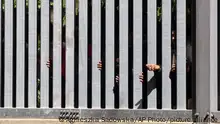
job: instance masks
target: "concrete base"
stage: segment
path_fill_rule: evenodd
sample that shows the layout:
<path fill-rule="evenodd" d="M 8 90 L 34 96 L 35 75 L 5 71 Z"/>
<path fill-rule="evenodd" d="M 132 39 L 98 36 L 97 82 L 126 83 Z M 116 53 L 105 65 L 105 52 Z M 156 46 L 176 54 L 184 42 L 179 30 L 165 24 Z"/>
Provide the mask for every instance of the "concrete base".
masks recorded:
<path fill-rule="evenodd" d="M 0 124 L 70 124 L 70 122 L 59 122 L 59 120 L 55 119 L 0 119 Z M 134 124 L 134 122 L 130 122 L 131 123 L 125 122 L 74 122 L 74 124 L 101 124 L 99 123 L 104 124 Z M 161 122 L 150 122 L 144 121 L 146 122 L 135 122 L 136 123 L 140 123 L 145 124 L 143 123 L 150 124 L 161 124 Z M 183 124 L 192 124 L 192 122 L 187 122 L 189 123 L 183 122 Z M 181 123 L 179 122 L 171 122 L 174 123 Z"/>

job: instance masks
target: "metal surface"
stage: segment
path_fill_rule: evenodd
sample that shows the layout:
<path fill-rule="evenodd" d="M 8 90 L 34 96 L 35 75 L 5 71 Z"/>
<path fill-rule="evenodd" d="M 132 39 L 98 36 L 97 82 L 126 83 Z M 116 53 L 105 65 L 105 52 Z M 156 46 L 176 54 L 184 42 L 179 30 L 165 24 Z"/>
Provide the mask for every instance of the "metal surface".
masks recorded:
<path fill-rule="evenodd" d="M 2 61 L 0 61 L 0 80 L 1 80 L 0 84 L 0 88 L 1 90 L 3 86 L 2 86 L 4 82 L 2 82 L 2 77 L 3 79 L 2 74 L 3 70 L 4 72 L 4 64 L 3 66 Z M 0 58 L 2 58 L 2 51 L 3 45 L 2 44 L 4 39 L 1 37 L 5 37 L 1 35 L 3 34 L 1 33 L 0 34 Z M 1 24 L 2 24 L 2 13 L 0 13 L 0 19 L 1 17 L 0 24 Z M 0 98 L 3 98 L 3 94 L 1 92 L 0 94 Z M 2 30 L 3 26 L 1 25 L 0 25 L 0 28 L 2 32 Z M 0 1 L 0 5 L 2 5 L 2 1 Z M 0 6 L 0 10 L 2 10 L 2 6 Z M 3 103 L 0 103 L 0 107 L 2 104 Z"/>
<path fill-rule="evenodd" d="M 210 113 L 213 115 L 214 115 L 214 117 L 218 119 L 218 122 L 220 122 L 220 118 L 219 120 L 220 116 L 220 111 L 214 111 Z"/>
<path fill-rule="evenodd" d="M 169 0 L 162 0 L 162 108 L 165 109 L 171 109 L 171 82 L 169 78 L 169 72 L 171 68 L 171 1 Z"/>
<path fill-rule="evenodd" d="M 106 66 L 107 64 L 106 69 L 106 107 L 107 109 L 111 109 L 114 108 L 114 95 L 113 90 L 115 77 L 114 66 L 115 62 L 114 55 L 115 43 L 114 45 L 115 39 L 114 29 L 115 25 L 115 13 L 114 9 L 115 11 L 114 5 L 115 7 L 115 0 L 106 0 L 106 35 Z"/>
<path fill-rule="evenodd" d="M 29 2 L 29 32 L 28 57 L 29 61 L 28 70 L 29 75 L 28 80 L 28 108 L 24 108 L 24 75 L 24 56 L 25 42 L 24 21 L 25 15 L 24 10 L 25 6 L 24 1 L 17 1 L 17 53 L 17 91 L 16 98 L 17 108 L 12 108 L 13 86 L 13 78 L 16 78 L 13 74 L 13 28 L 13 0 L 5 0 L 5 51 L 4 80 L 5 78 L 4 98 L 5 108 L 0 108 L 0 118 L 38 118 L 59 119 L 60 112 L 78 112 L 80 118 L 107 119 L 140 118 L 144 118 L 150 121 L 161 119 L 177 121 L 180 118 L 191 122 L 193 115 L 192 110 L 186 110 L 186 67 L 185 63 L 186 59 L 186 0 L 177 0 L 177 100 L 177 110 L 171 110 L 171 82 L 169 78 L 169 73 L 171 66 L 171 0 L 162 0 L 162 93 L 162 109 L 156 109 L 157 95 L 154 89 L 148 96 L 148 109 L 136 109 L 142 107 L 135 104 L 142 100 L 142 85 L 139 80 L 138 77 L 142 70 L 142 52 L 142 0 L 133 1 L 133 19 L 134 61 L 133 69 L 134 83 L 134 109 L 128 109 L 128 56 L 128 40 L 129 4 L 128 0 L 120 0 L 119 4 L 120 28 L 119 26 L 120 40 L 120 108 L 114 110 L 114 95 L 112 91 L 115 79 L 114 74 L 114 52 L 115 4 L 115 0 L 106 0 L 106 84 L 106 109 L 100 109 L 101 93 L 100 71 L 96 68 L 97 64 L 101 59 L 101 0 L 93 0 L 92 23 L 92 39 L 93 37 L 92 52 L 93 56 L 92 65 L 93 72 L 92 77 L 92 93 L 93 98 L 92 101 L 93 109 L 87 109 L 87 92 L 88 84 L 87 75 L 88 57 L 88 0 L 79 0 L 79 88 L 79 109 L 74 109 L 74 59 L 74 51 L 75 47 L 74 34 L 75 6 L 73 0 L 66 0 L 67 7 L 66 12 L 67 25 L 66 30 L 66 109 L 59 109 L 61 106 L 61 45 L 62 24 L 61 11 L 61 0 L 54 0 L 54 23 L 53 72 L 53 104 L 54 108 L 49 109 L 49 91 L 49 70 L 46 63 L 49 59 L 49 1 L 42 1 L 41 4 L 41 64 L 41 98 L 41 108 L 36 109 L 37 63 L 37 0 Z M 217 0 L 207 1 L 209 0 L 197 0 L 196 27 L 196 54 L 196 74 L 197 94 L 196 98 L 197 104 L 196 110 L 199 119 L 210 118 L 213 113 L 215 118 L 220 118 L 220 112 L 217 111 L 217 19 Z M 148 52 L 148 63 L 153 64 L 157 62 L 156 58 L 157 24 L 157 17 L 156 13 L 157 3 L 155 0 L 148 0 L 148 48 L 146 52 Z M 148 72 L 148 82 L 155 75 L 151 72 Z M 210 116 L 206 116 L 208 111 Z"/>
<path fill-rule="evenodd" d="M 101 108 L 101 75 L 101 71 L 100 70 L 95 67 L 97 67 L 97 63 L 101 60 L 101 0 L 93 0 L 92 3 L 92 108 Z"/>
<path fill-rule="evenodd" d="M 36 100 L 37 96 L 37 61 L 37 43 L 38 45 L 37 36 L 37 0 L 31 0 L 29 3 L 29 31 L 28 35 L 29 33 L 28 54 L 28 73 L 29 73 L 28 78 L 28 107 L 35 108 L 37 104 Z"/>
<path fill-rule="evenodd" d="M 87 35 L 88 29 L 87 30 L 88 25 L 87 22 L 88 18 L 87 9 L 88 9 L 87 4 L 88 6 L 87 0 L 80 0 L 79 3 L 79 37 L 79 90 L 79 108 L 87 108 L 87 78 L 88 78 L 87 73 L 87 69 L 88 65 L 87 62 L 87 56 L 88 50 L 87 46 L 88 42 L 87 43 L 88 37 L 88 33 Z"/>
<path fill-rule="evenodd" d="M 159 118 L 172 119 L 170 118 L 175 119 L 179 118 L 184 119 L 191 119 L 192 117 L 192 113 L 191 111 L 183 110 L 157 110 L 144 110 L 140 109 L 136 110 L 129 110 L 127 109 L 123 110 L 107 109 L 109 110 L 93 109 L 15 109 L 11 108 L 13 109 L 0 109 L 0 117 L 3 118 L 34 118 L 54 119 L 58 119 L 60 115 L 61 112 L 78 112 L 80 118 L 100 118 L 98 119 L 106 118 L 104 119 L 111 118 L 119 118 L 117 119 L 124 118 L 139 118 L 144 117 L 147 119 L 155 119 Z"/>
<path fill-rule="evenodd" d="M 74 100 L 75 102 L 74 95 L 74 86 L 75 70 L 74 66 L 75 62 L 74 54 L 75 50 L 75 39 L 74 41 L 75 31 L 74 33 L 75 25 L 74 26 L 75 18 L 75 1 L 71 0 L 66 0 L 66 73 L 65 71 L 66 77 L 66 106 L 67 108 L 71 108 L 74 107 Z"/>
<path fill-rule="evenodd" d="M 157 62 L 157 0 L 148 0 L 148 19 L 147 23 L 148 27 L 147 35 L 148 39 L 147 40 L 148 45 L 147 54 L 148 52 L 147 59 L 147 63 L 150 64 L 156 64 Z M 154 72 L 150 71 L 148 71 L 147 76 L 148 89 L 147 93 L 149 93 L 148 98 L 148 108 L 151 109 L 156 109 L 157 101 L 157 97 L 156 80 L 152 80 L 155 79 L 154 74 Z M 144 62 L 143 64 L 145 64 Z"/>
<path fill-rule="evenodd" d="M 5 2 L 5 47 L 4 45 L 5 50 L 4 51 L 5 53 L 4 58 L 5 56 L 4 63 L 4 90 L 5 88 L 4 95 L 4 107 L 8 108 L 12 107 L 12 90 L 13 78 L 16 76 L 13 76 L 13 42 L 13 8 L 13 0 L 8 0 L 6 1 Z"/>
<path fill-rule="evenodd" d="M 61 108 L 61 83 L 65 83 L 63 82 L 61 82 L 61 77 L 62 57 L 62 42 L 63 42 L 61 38 L 62 38 L 62 15 L 61 11 L 62 11 L 61 5 L 62 1 L 60 0 L 54 0 L 54 8 L 52 13 L 53 21 L 53 65 L 52 63 L 53 67 L 53 107 L 56 108 Z"/>
<path fill-rule="evenodd" d="M 142 102 L 139 101 L 142 101 L 142 83 L 140 81 L 139 76 L 142 71 L 142 0 L 134 0 L 133 5 L 134 10 L 133 11 L 134 15 L 133 17 L 134 23 L 133 27 L 134 31 L 133 38 L 133 73 L 133 93 L 133 107 L 136 108 L 142 108 L 141 104 L 137 104 Z M 125 71 L 124 73 L 126 73 Z M 128 69 L 128 66 L 127 67 Z"/>
<path fill-rule="evenodd" d="M 186 0 L 178 0 L 177 3 L 177 33 L 176 31 L 177 39 L 177 52 L 176 50 L 177 57 L 177 63 L 176 68 L 177 68 L 176 72 L 177 76 L 177 92 L 176 92 L 178 97 L 177 98 L 177 108 L 180 109 L 186 109 L 186 73 Z M 192 89 L 187 89 L 190 90 Z"/>
<path fill-rule="evenodd" d="M 120 78 L 119 89 L 120 94 L 119 96 L 120 100 L 119 102 L 119 106 L 121 109 L 126 108 L 128 108 L 128 0 L 120 0 L 119 3 L 119 26 L 120 24 L 119 31 L 119 37 L 120 35 L 119 42 L 119 56 L 120 60 L 119 65 L 119 74 Z"/>
<path fill-rule="evenodd" d="M 218 22 L 218 2 L 220 1 L 216 0 L 212 0 L 211 2 L 210 0 L 210 16 L 209 14 L 210 20 L 210 42 L 209 40 L 210 44 L 209 46 L 210 50 L 209 57 L 210 55 L 210 82 L 208 83 L 209 85 L 209 92 L 210 108 L 210 112 L 215 111 L 217 111 L 218 107 L 218 93 L 219 95 L 218 87 L 219 83 L 218 78 L 218 71 L 217 67 L 219 66 L 218 63 L 218 56 L 219 58 L 218 50 L 219 48 L 217 47 L 219 42 L 218 35 L 218 31 L 219 29 L 217 28 Z"/>
<path fill-rule="evenodd" d="M 201 114 L 199 115 L 204 117 L 207 112 L 213 112 L 217 111 L 217 99 L 218 101 L 217 94 L 217 82 L 218 84 L 217 62 L 218 58 L 217 53 L 218 52 L 217 45 L 218 42 L 217 37 L 217 0 L 213 0 L 209 1 L 205 0 L 197 0 L 196 3 L 196 112 Z"/>
<path fill-rule="evenodd" d="M 25 79 L 25 45 L 26 47 L 25 40 L 25 1 L 17 1 L 17 13 L 16 28 L 17 32 L 16 39 L 17 37 L 16 48 L 16 68 L 16 107 L 24 107 L 24 95 L 25 87 L 24 89 Z"/>
<path fill-rule="evenodd" d="M 41 40 L 40 44 L 41 48 L 40 47 L 41 52 L 41 56 L 40 60 L 41 62 L 40 67 L 41 65 L 40 72 L 40 106 L 42 108 L 48 108 L 49 106 L 49 69 L 46 64 L 49 59 L 49 1 L 42 1 L 41 4 Z"/>

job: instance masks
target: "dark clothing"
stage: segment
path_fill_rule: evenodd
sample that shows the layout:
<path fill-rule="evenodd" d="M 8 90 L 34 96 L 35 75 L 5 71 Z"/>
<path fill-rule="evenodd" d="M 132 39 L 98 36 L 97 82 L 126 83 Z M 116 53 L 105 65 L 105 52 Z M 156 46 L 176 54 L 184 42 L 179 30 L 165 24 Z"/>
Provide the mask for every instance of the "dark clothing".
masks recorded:
<path fill-rule="evenodd" d="M 189 66 L 189 70 L 190 71 L 186 72 L 186 86 L 187 92 L 186 90 L 187 95 L 187 99 L 192 98 L 192 89 L 191 76 L 192 72 L 191 74 L 191 66 L 187 64 L 188 68 Z M 172 84 L 172 85 L 176 85 L 177 81 L 176 83 L 176 77 L 177 77 L 176 73 L 176 69 L 175 71 L 171 72 L 173 71 L 170 71 L 170 77 Z M 174 89 L 176 93 L 176 88 L 174 88 Z"/>
<path fill-rule="evenodd" d="M 171 81 L 171 98 L 172 108 L 175 109 L 177 104 L 177 80 L 176 69 L 173 70 L 175 71 L 166 72 L 169 73 L 169 77 Z M 186 75 L 186 94 L 187 100 L 191 98 L 192 98 L 192 91 L 191 74 L 191 62 L 189 56 L 187 56 L 186 67 L 189 68 L 185 70 L 187 70 Z M 156 72 L 155 73 L 156 78 L 157 96 L 158 104 L 158 108 L 161 108 L 162 106 L 162 83 L 161 83 L 162 81 L 161 76 L 162 78 L 161 70 Z M 172 64 L 175 64 L 176 66 L 176 61 L 175 56 L 176 58 L 176 53 L 175 48 L 172 48 Z"/>
<path fill-rule="evenodd" d="M 192 97 L 192 93 L 191 86 L 192 88 L 191 79 L 191 69 L 190 65 L 187 64 L 188 67 L 189 65 L 189 70 L 190 71 L 186 72 L 186 86 L 187 92 L 186 90 L 187 94 L 187 99 L 193 98 Z M 176 69 L 175 71 L 171 72 L 173 71 L 170 71 L 170 76 L 169 76 L 171 80 L 173 87 L 176 87 L 176 82 L 177 84 L 176 80 L 177 81 L 176 77 L 177 77 L 176 73 Z M 173 89 L 176 94 L 176 88 Z"/>
<path fill-rule="evenodd" d="M 191 86 L 192 88 L 191 79 L 191 60 L 190 56 L 187 56 L 186 61 L 186 85 L 187 99 L 192 98 L 192 91 Z M 173 90 L 174 93 L 177 93 L 176 88 L 177 83 L 176 80 L 177 82 L 176 68 L 173 72 L 171 71 L 170 70 L 169 78 L 171 79 L 172 85 L 174 89 Z M 173 57 L 172 55 L 173 64 L 177 65 L 176 64 L 176 52 L 174 48 L 172 51 L 172 52 Z M 189 51 L 188 49 L 187 53 Z"/>
<path fill-rule="evenodd" d="M 177 101 L 177 88 L 176 71 L 170 71 L 169 77 L 171 81 L 171 100 L 172 108 L 175 109 L 176 109 Z M 160 70 L 155 72 L 156 83 L 157 93 L 157 105 L 158 107 L 156 108 L 161 109 L 162 107 L 162 84 L 161 82 L 162 70 Z M 192 91 L 191 86 L 192 88 L 191 79 L 191 66 L 189 72 L 186 73 L 186 94 L 187 100 L 191 98 L 192 98 Z"/>

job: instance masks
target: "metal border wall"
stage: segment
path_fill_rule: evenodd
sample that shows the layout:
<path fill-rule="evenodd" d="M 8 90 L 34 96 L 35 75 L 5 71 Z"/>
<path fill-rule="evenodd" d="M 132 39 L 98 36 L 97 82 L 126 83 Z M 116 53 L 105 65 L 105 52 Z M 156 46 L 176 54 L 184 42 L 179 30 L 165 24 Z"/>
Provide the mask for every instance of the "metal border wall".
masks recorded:
<path fill-rule="evenodd" d="M 193 119 L 196 115 L 200 118 L 204 119 L 206 117 L 212 118 L 214 114 L 215 118 L 220 118 L 220 113 L 217 109 L 218 104 L 218 84 L 218 71 L 217 73 L 218 61 L 218 28 L 217 30 L 218 24 L 218 0 L 192 0 L 193 5 L 191 5 L 195 7 L 193 14 L 195 11 L 195 18 L 191 19 L 196 29 L 192 29 L 194 35 L 191 39 L 196 41 L 193 46 L 195 48 L 194 55 L 193 59 L 195 60 L 193 64 L 194 68 L 193 72 L 193 77 L 197 77 L 192 81 L 196 82 L 196 87 L 194 86 L 196 94 L 194 96 L 194 105 L 193 110 L 188 110 L 180 109 L 174 110 L 170 109 L 170 105 L 167 103 L 163 103 L 166 109 L 157 109 L 153 110 L 147 109 L 85 109 L 73 109 L 41 108 L 37 109 L 27 108 L 4 108 L 0 109 L 0 117 L 11 118 L 49 118 L 54 119 L 59 118 L 61 112 L 74 112 L 78 113 L 80 118 L 91 118 L 89 117 L 98 118 L 106 117 L 121 118 L 136 118 L 143 117 L 150 118 L 148 117 L 157 118 L 188 118 Z M 11 99 L 9 98 L 10 94 L 5 101 L 6 107 L 11 107 Z M 5 18 L 11 21 L 11 11 L 6 11 L 9 15 Z M 11 5 L 12 1 L 8 1 L 6 8 L 12 9 Z M 9 35 L 12 30 L 12 25 L 6 30 Z M 138 15 L 139 9 L 136 4 L 136 16 L 142 16 Z M 44 101 L 43 107 L 48 107 L 48 102 Z M 8 79 L 9 84 L 5 87 L 11 87 L 11 79 Z M 48 15 L 45 15 L 45 18 L 42 18 L 42 21 L 48 20 Z M 166 24 L 170 25 L 168 19 L 163 26 L 168 27 Z M 45 92 L 45 97 L 47 97 L 47 88 L 43 87 Z M 42 7 L 42 8 L 48 11 L 47 5 Z M 167 7 L 170 7 L 169 1 L 166 1 Z M 127 14 L 127 5 L 123 12 Z M 10 74 L 12 74 L 9 65 L 5 68 L 9 68 Z M 170 35 L 170 31 L 164 30 L 165 34 L 168 32 Z M 13 40 L 7 35 L 8 40 L 11 41 Z M 110 7 L 113 8 L 113 3 L 107 3 L 111 5 Z M 48 41 L 47 35 L 45 36 L 46 43 Z M 182 103 L 182 107 L 183 109 L 186 103 Z M 127 15 L 125 14 L 123 18 L 127 19 Z M 19 106 L 23 106 L 24 103 L 21 102 Z M 59 21 L 59 25 L 61 25 L 59 20 L 57 15 L 57 21 Z M 138 41 L 140 37 L 134 37 Z M 43 71 L 42 75 L 48 73 Z M 81 103 L 85 104 L 85 101 L 82 100 Z M 162 10 L 169 13 L 169 10 Z M 48 30 L 46 27 L 45 30 L 48 34 Z M 138 44 L 137 49 L 142 45 Z M 82 4 L 82 9 L 83 7 L 87 4 Z M 122 33 L 127 32 L 127 28 L 126 31 L 121 31 Z M 95 104 L 99 106 L 99 101 Z M 123 106 L 128 106 L 125 102 Z M 58 105 L 59 107 L 60 102 L 58 99 Z M 85 80 L 83 76 L 80 79 Z M 55 5 L 59 6 L 60 2 Z M 10 46 L 6 47 L 11 50 Z M 93 63 L 95 68 L 96 64 L 97 63 Z M 164 78 L 168 79 L 165 74 Z M 6 25 L 10 25 L 8 21 Z M 137 30 L 136 34 L 139 34 L 138 30 Z M 166 70 L 170 69 L 166 66 Z M 139 1 L 140 6 L 142 1 Z M 95 11 L 100 12 L 100 9 Z M 139 22 L 141 20 L 134 20 Z M 169 38 L 168 37 L 164 35 L 165 38 Z M 42 4 L 48 5 L 49 3 Z M 138 66 L 137 69 L 141 70 Z M 70 101 L 67 103 L 72 104 Z M 100 2 L 93 4 L 99 4 Z M 60 11 L 56 12 L 60 14 Z M 136 26 L 134 29 L 138 29 Z M 164 39 L 168 41 L 170 39 Z M 167 101 L 164 98 L 163 101 Z M 155 107 L 155 103 L 152 106 Z M 97 21 L 99 18 L 97 16 Z M 99 92 L 96 94 L 100 94 Z M 142 25 L 135 25 L 140 26 Z M 163 50 L 166 51 L 167 49 Z"/>
<path fill-rule="evenodd" d="M 217 117 L 219 118 L 220 113 L 218 111 L 218 56 L 218 4 L 218 0 L 196 0 L 196 73 L 195 71 L 196 79 L 196 114 L 200 117 L 206 117 L 210 118 Z"/>

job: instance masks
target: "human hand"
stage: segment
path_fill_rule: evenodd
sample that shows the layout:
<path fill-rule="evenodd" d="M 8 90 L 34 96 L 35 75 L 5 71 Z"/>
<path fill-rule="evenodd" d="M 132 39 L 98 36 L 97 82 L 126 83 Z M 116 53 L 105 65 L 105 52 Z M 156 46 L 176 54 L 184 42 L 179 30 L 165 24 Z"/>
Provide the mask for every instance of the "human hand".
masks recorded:
<path fill-rule="evenodd" d="M 144 81 L 144 76 L 143 72 L 139 75 L 139 79 L 142 84 Z"/>
<path fill-rule="evenodd" d="M 102 68 L 102 61 L 99 61 L 97 65 L 97 67 L 100 71 Z"/>
<path fill-rule="evenodd" d="M 49 59 L 46 64 L 49 69 L 51 66 L 51 61 Z"/>
<path fill-rule="evenodd" d="M 156 64 L 146 64 L 147 69 L 150 71 L 155 71 L 160 69 L 160 66 Z"/>
<path fill-rule="evenodd" d="M 116 79 L 116 83 L 119 83 L 119 76 L 116 76 L 115 81 Z"/>

